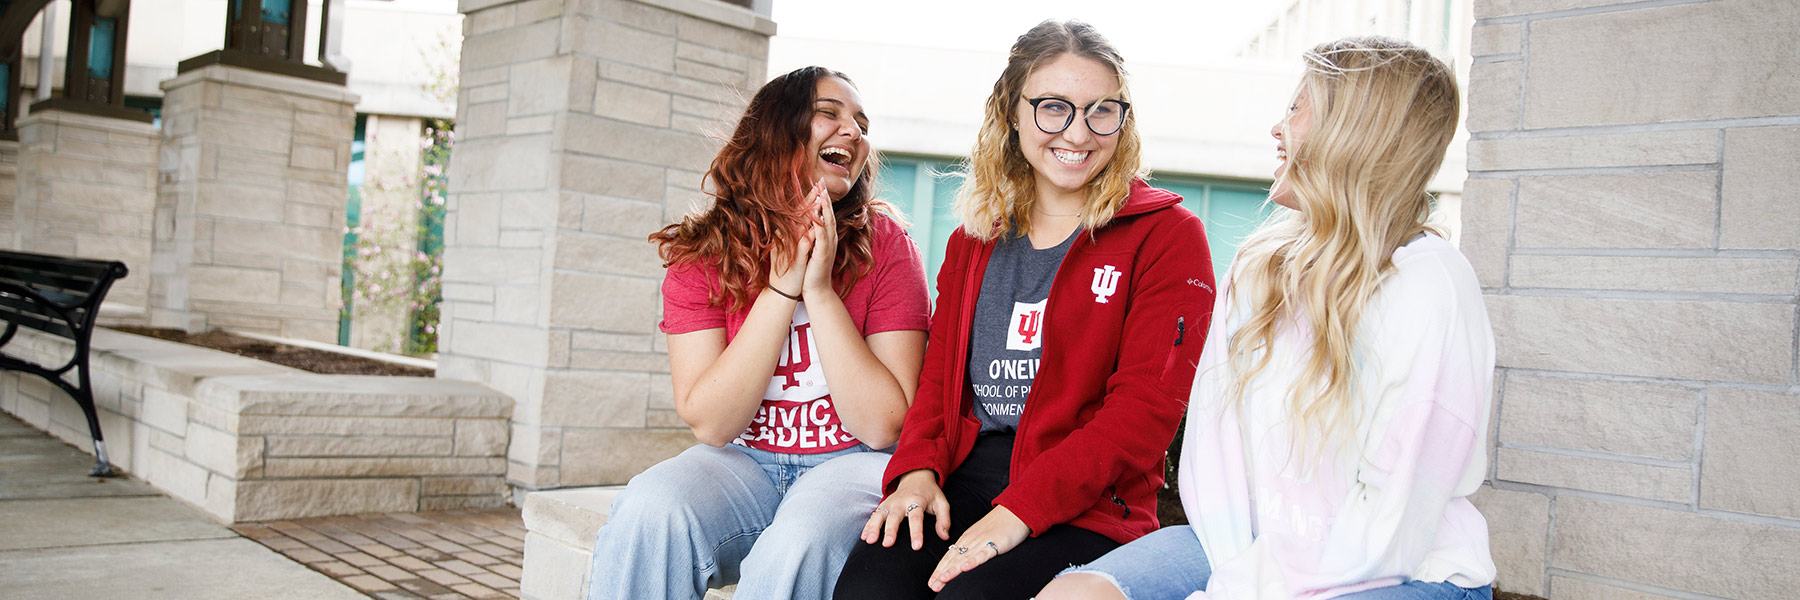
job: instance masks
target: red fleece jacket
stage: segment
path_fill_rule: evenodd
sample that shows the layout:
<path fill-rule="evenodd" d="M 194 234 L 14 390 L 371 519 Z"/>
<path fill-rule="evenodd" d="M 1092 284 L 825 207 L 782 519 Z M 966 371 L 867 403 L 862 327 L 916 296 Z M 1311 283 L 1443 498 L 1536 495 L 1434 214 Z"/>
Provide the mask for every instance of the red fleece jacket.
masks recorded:
<path fill-rule="evenodd" d="M 1057 271 L 1047 302 L 1040 364 L 1016 432 L 1008 487 L 994 502 L 1010 509 L 1038 536 L 1054 525 L 1068 523 L 1124 543 L 1157 529 L 1155 493 L 1163 481 L 1164 456 L 1178 426 L 1209 325 L 1214 297 L 1214 274 L 1201 219 L 1178 205 L 1182 197 L 1138 180 L 1121 212 L 1103 228 L 1079 233 Z M 934 470 L 941 484 L 969 455 L 981 426 L 972 413 L 973 393 L 966 377 L 971 323 L 993 242 L 981 242 L 959 229 L 952 235 L 938 278 L 938 295 L 916 401 L 906 414 L 898 446 L 883 477 L 889 494 L 902 474 L 919 469 Z"/>

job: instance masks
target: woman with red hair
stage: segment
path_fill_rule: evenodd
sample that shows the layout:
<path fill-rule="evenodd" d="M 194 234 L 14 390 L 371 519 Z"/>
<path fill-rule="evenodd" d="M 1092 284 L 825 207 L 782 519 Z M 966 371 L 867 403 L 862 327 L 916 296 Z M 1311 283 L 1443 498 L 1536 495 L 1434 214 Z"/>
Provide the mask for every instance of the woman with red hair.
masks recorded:
<path fill-rule="evenodd" d="M 817 66 L 777 76 L 758 91 L 707 174 L 713 205 L 651 235 L 667 268 L 662 290 L 675 411 L 702 443 L 637 475 L 619 496 L 597 538 L 588 591 L 590 599 L 700 598 L 707 588 L 737 583 L 739 598 L 825 598 L 870 511 L 881 498 L 881 476 L 889 455 L 871 450 L 893 446 L 916 387 L 928 324 L 928 301 L 921 254 L 886 204 L 874 199 L 875 159 L 868 140 L 869 124 L 857 91 L 844 75 Z"/>

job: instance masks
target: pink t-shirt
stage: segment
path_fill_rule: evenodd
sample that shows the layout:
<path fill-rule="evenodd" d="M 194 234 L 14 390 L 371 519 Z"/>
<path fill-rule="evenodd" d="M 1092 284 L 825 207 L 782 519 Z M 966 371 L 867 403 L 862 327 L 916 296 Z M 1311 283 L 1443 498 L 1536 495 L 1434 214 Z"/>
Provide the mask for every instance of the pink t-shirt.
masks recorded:
<path fill-rule="evenodd" d="M 779 453 L 810 454 L 837 451 L 853 446 L 859 441 L 843 430 L 814 349 L 814 338 L 804 302 L 795 307 L 788 343 L 768 384 L 760 410 L 747 428 L 733 443 Z M 865 336 L 895 330 L 927 330 L 929 325 L 929 302 L 922 257 L 917 246 L 897 223 L 879 213 L 871 222 L 872 267 L 842 298 L 854 326 Z M 729 344 L 748 317 L 748 306 L 728 314 L 722 306 L 708 306 L 708 299 L 721 288 L 716 269 L 703 264 L 675 265 L 668 270 L 663 283 L 664 317 L 659 328 L 666 334 L 677 334 L 723 327 Z"/>

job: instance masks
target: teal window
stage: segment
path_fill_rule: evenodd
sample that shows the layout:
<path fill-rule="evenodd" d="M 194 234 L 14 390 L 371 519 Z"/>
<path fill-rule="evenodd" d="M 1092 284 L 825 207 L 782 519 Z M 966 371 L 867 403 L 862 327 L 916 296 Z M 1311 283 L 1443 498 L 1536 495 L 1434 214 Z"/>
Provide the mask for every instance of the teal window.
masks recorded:
<path fill-rule="evenodd" d="M 1201 217 L 1208 240 L 1216 278 L 1223 278 L 1238 248 L 1251 232 L 1268 217 L 1272 209 L 1265 201 L 1268 189 L 1253 183 L 1174 175 L 1154 175 L 1151 182 L 1155 186 L 1170 190 L 1183 196 L 1182 205 Z"/>
<path fill-rule="evenodd" d="M 341 276 L 343 306 L 340 313 L 338 345 L 350 346 L 350 339 L 354 296 L 356 248 L 359 242 L 358 229 L 360 225 L 362 190 L 365 180 L 365 161 L 367 114 L 356 114 L 354 135 L 351 148 L 352 154 L 347 174 L 347 192 L 346 217 Z"/>
<path fill-rule="evenodd" d="M 292 4 L 292 0 L 261 0 L 261 21 L 285 25 L 289 23 Z M 243 0 L 231 0 L 231 18 L 235 20 L 241 16 Z"/>
<path fill-rule="evenodd" d="M 104 18 L 94 19 L 91 30 L 89 45 L 88 70 L 88 76 L 94 78 L 109 79 L 112 73 L 115 35 L 117 23 L 116 19 Z"/>
<path fill-rule="evenodd" d="M 951 234 L 960 225 L 952 209 L 960 183 L 959 177 L 947 175 L 954 163 L 947 160 L 883 155 L 883 169 L 879 177 L 880 197 L 893 205 L 910 223 L 908 231 L 921 249 L 925 262 L 928 285 L 935 287 L 936 273 L 944 258 L 944 252 Z"/>
<path fill-rule="evenodd" d="M 290 20 L 291 4 L 291 0 L 262 0 L 262 21 L 280 24 L 288 24 Z"/>
<path fill-rule="evenodd" d="M 961 182 L 959 177 L 947 174 L 954 171 L 956 159 L 904 155 L 884 154 L 879 186 L 881 198 L 894 205 L 911 223 L 908 231 L 920 246 L 926 262 L 928 282 L 935 288 L 936 273 L 944 258 L 944 252 L 950 235 L 959 225 L 952 209 Z M 1238 247 L 1249 233 L 1269 215 L 1270 209 L 1266 203 L 1267 189 L 1258 183 L 1175 175 L 1154 175 L 1151 184 L 1183 195 L 1183 205 L 1201 218 L 1206 231 L 1216 276 L 1223 277 Z"/>

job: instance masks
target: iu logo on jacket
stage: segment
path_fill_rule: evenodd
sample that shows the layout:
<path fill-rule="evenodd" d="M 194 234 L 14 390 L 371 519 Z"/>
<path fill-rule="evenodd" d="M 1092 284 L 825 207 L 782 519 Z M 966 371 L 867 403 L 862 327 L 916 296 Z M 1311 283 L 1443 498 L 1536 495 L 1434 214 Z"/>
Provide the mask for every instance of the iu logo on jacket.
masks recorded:
<path fill-rule="evenodd" d="M 1104 265 L 1104 268 L 1095 268 L 1093 280 L 1091 286 L 1091 291 L 1096 295 L 1095 302 L 1104 304 L 1109 302 L 1108 298 L 1116 292 L 1119 279 L 1121 273 L 1112 265 Z"/>

